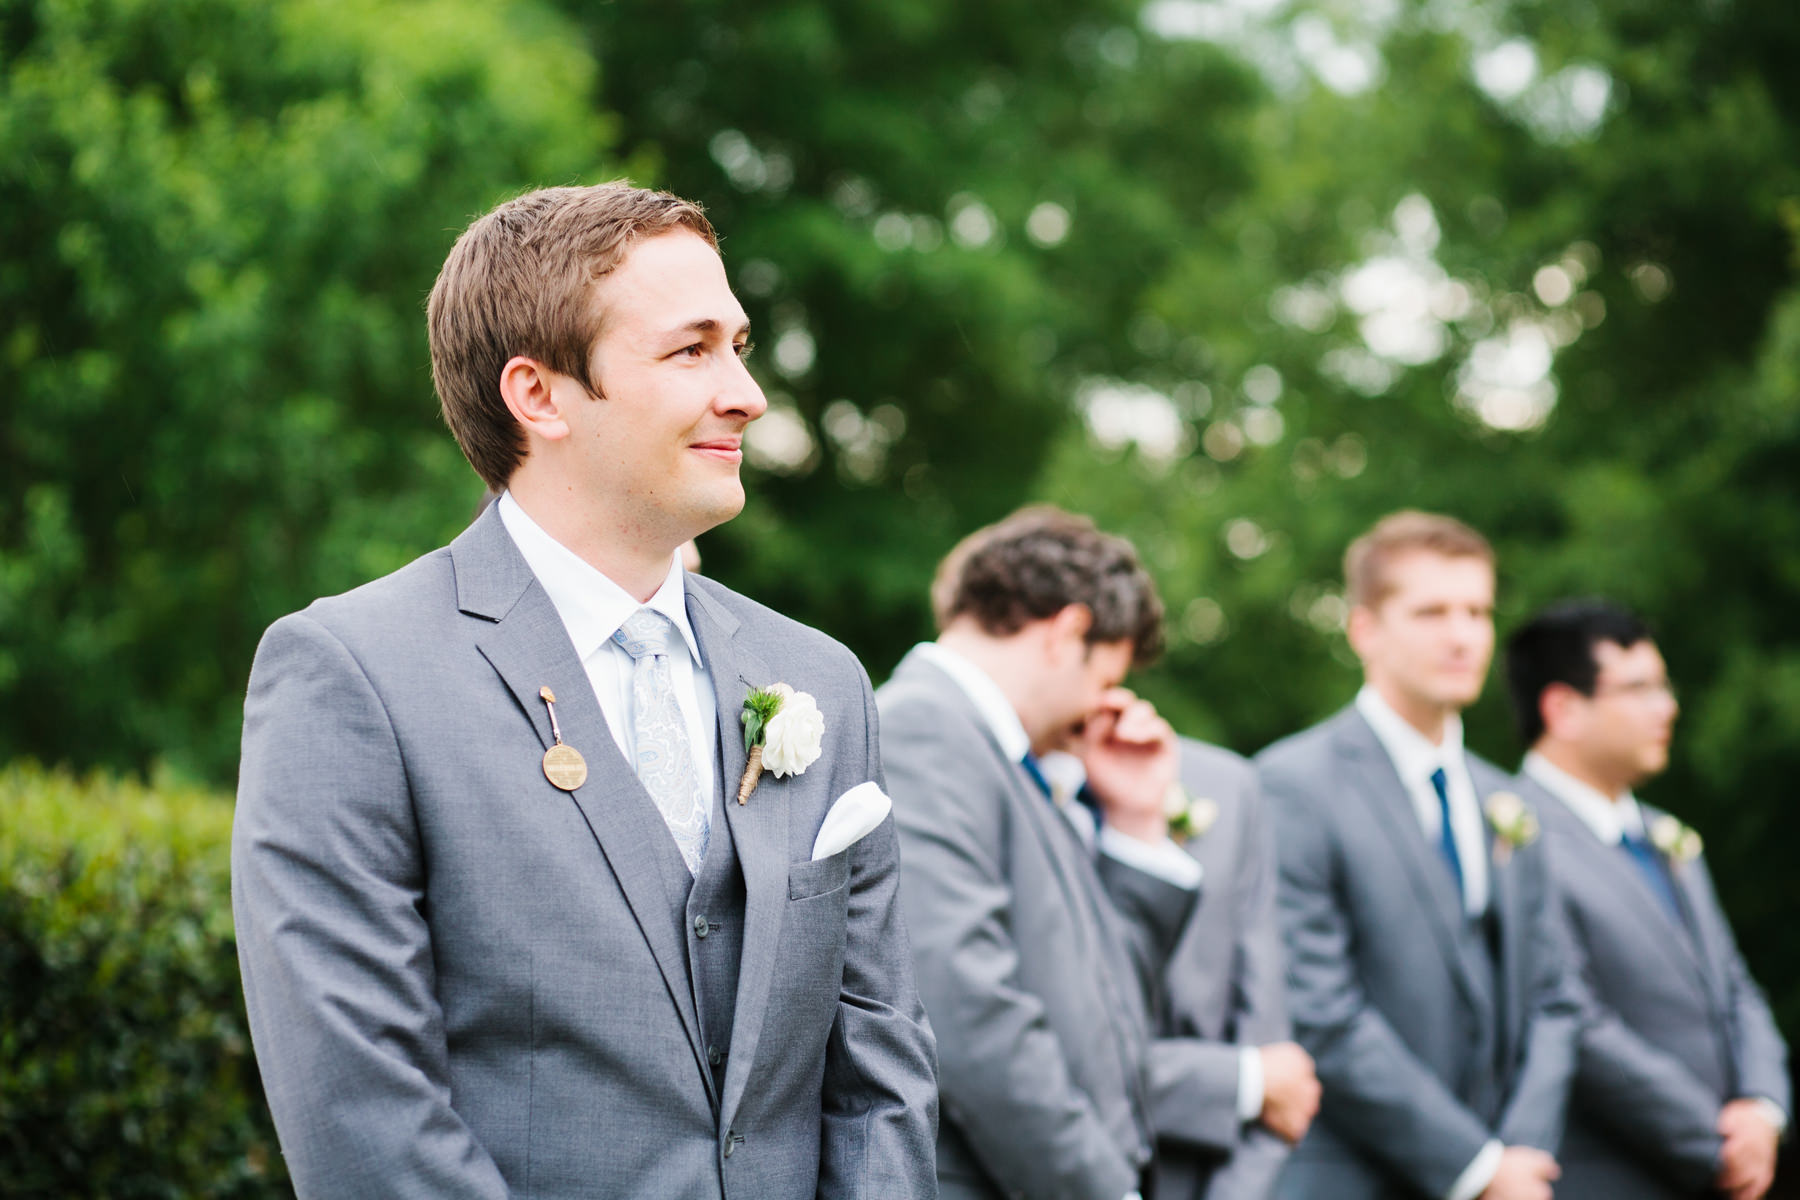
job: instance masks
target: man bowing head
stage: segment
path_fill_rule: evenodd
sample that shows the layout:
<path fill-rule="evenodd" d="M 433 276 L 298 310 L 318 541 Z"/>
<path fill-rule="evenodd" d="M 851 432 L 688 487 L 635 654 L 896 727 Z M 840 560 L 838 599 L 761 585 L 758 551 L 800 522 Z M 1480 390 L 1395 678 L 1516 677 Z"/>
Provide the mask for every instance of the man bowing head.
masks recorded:
<path fill-rule="evenodd" d="M 742 509 L 741 436 L 767 405 L 745 364 L 749 322 L 729 287 L 711 226 L 693 203 L 616 183 L 529 193 L 476 220 L 454 247 L 429 300 L 432 369 L 448 425 L 497 500 L 456 541 L 387 577 L 279 620 L 263 638 L 250 679 L 233 853 L 233 895 L 244 984 L 259 1066 L 298 1193 L 333 1197 L 659 1196 L 689 1198 L 931 1195 L 934 1183 L 935 1051 L 912 983 L 866 674 L 842 645 L 681 568 L 679 547 Z"/>

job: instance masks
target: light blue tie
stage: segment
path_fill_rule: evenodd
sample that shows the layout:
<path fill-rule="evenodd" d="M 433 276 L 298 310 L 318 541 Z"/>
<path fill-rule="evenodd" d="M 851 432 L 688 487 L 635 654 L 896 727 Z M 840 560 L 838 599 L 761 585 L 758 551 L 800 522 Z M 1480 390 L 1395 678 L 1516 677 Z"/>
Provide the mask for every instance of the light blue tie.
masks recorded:
<path fill-rule="evenodd" d="M 632 689 L 634 770 L 660 811 L 691 874 L 697 875 L 708 848 L 710 805 L 699 786 L 684 717 L 676 697 L 669 660 L 669 646 L 677 634 L 668 617 L 644 607 L 629 617 L 612 637 L 633 659 Z"/>

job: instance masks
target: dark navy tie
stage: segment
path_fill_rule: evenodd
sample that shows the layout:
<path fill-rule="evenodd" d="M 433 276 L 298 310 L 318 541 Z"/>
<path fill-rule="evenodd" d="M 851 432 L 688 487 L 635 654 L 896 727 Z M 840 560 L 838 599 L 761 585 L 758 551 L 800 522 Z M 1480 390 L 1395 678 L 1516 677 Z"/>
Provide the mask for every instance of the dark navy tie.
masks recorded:
<path fill-rule="evenodd" d="M 1464 875 L 1456 844 L 1448 800 L 1447 774 L 1441 765 L 1432 772 L 1430 779 L 1438 798 L 1441 819 L 1440 834 L 1440 849 L 1454 880 L 1460 898 L 1464 895 Z"/>
<path fill-rule="evenodd" d="M 1670 917 L 1679 925 L 1685 924 L 1668 871 L 1661 857 L 1654 847 L 1644 838 L 1623 833 L 1621 837 L 1621 846 L 1633 860 Z"/>
<path fill-rule="evenodd" d="M 1021 760 L 1022 765 L 1027 773 L 1046 798 L 1053 798 L 1053 793 L 1050 783 L 1043 773 L 1036 756 L 1028 751 Z"/>

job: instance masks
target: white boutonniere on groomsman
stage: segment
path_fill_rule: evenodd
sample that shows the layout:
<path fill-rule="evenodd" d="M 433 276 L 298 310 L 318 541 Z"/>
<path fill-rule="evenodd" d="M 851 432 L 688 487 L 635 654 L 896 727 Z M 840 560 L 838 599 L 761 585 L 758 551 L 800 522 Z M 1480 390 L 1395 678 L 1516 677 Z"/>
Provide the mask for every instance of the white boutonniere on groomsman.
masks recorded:
<path fill-rule="evenodd" d="M 1178 782 L 1169 788 L 1164 804 L 1169 837 L 1179 844 L 1204 837 L 1217 821 L 1220 811 L 1217 801 L 1206 797 L 1195 797 Z"/>
<path fill-rule="evenodd" d="M 1496 791 L 1484 800 L 1484 811 L 1496 837 L 1495 858 L 1503 866 L 1510 858 L 1513 851 L 1527 846 L 1536 840 L 1541 832 L 1537 816 L 1519 795 L 1509 791 Z"/>
<path fill-rule="evenodd" d="M 745 805 L 766 769 L 779 779 L 803 773 L 821 756 L 824 719 L 813 695 L 779 682 L 753 690 L 746 696 L 741 714 L 747 760 L 737 795 L 737 803 Z"/>
<path fill-rule="evenodd" d="M 1673 816 L 1665 814 L 1658 817 L 1652 822 L 1648 831 L 1651 844 L 1671 862 L 1679 864 L 1686 864 L 1698 858 L 1703 850 L 1703 840 L 1697 832 Z"/>

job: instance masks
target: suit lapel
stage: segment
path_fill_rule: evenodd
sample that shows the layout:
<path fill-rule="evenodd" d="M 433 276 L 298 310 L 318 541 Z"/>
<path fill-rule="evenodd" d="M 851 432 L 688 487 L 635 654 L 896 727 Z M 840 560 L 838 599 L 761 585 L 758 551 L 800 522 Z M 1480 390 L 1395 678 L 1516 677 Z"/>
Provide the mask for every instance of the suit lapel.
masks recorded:
<path fill-rule="evenodd" d="M 590 764 L 587 780 L 566 797 L 578 807 L 620 887 L 659 968 L 703 1074 L 707 1070 L 683 946 L 668 917 L 672 902 L 647 846 L 654 837 L 668 837 L 652 800 L 619 752 L 584 669 L 553 604 L 529 570 L 491 507 L 452 547 L 461 611 L 496 622 L 474 640 L 478 649 L 508 687 L 538 737 L 535 751 L 521 745 L 519 752 L 539 754 L 555 742 L 540 688 L 551 687 L 564 742 L 581 752 Z M 543 779 L 541 792 L 524 802 L 562 803 L 565 795 Z"/>
<path fill-rule="evenodd" d="M 1411 799 L 1392 762 L 1362 715 L 1352 710 L 1338 733 L 1337 746 L 1351 791 L 1360 795 L 1373 813 L 1401 864 L 1444 956 L 1471 1006 L 1481 1012 L 1485 1003 L 1464 959 L 1457 922 L 1461 919 L 1462 905 L 1450 874 L 1426 840 Z"/>
<path fill-rule="evenodd" d="M 690 581 L 687 599 L 689 616 L 716 694 L 719 749 L 719 787 L 746 888 L 746 907 L 736 1001 L 721 1104 L 721 1126 L 729 1128 L 745 1091 L 767 1009 L 786 905 L 790 807 L 779 793 L 782 783 L 765 774 L 757 792 L 744 806 L 736 803 L 737 788 L 747 761 L 740 716 L 747 692 L 778 681 L 754 651 L 737 639 L 738 622 L 717 601 Z"/>
<path fill-rule="evenodd" d="M 1545 792 L 1545 803 L 1561 806 L 1558 820 L 1570 827 L 1574 841 L 1595 872 L 1608 882 L 1606 890 L 1642 929 L 1647 937 L 1669 961 L 1671 966 L 1694 977 L 1705 993 L 1711 994 L 1706 979 L 1707 972 L 1698 959 L 1691 931 L 1676 924 L 1663 903 L 1621 845 L 1603 843 L 1588 824 L 1575 815 L 1561 800 Z M 1672 872 L 1678 896 L 1684 889 L 1678 872 Z"/>

